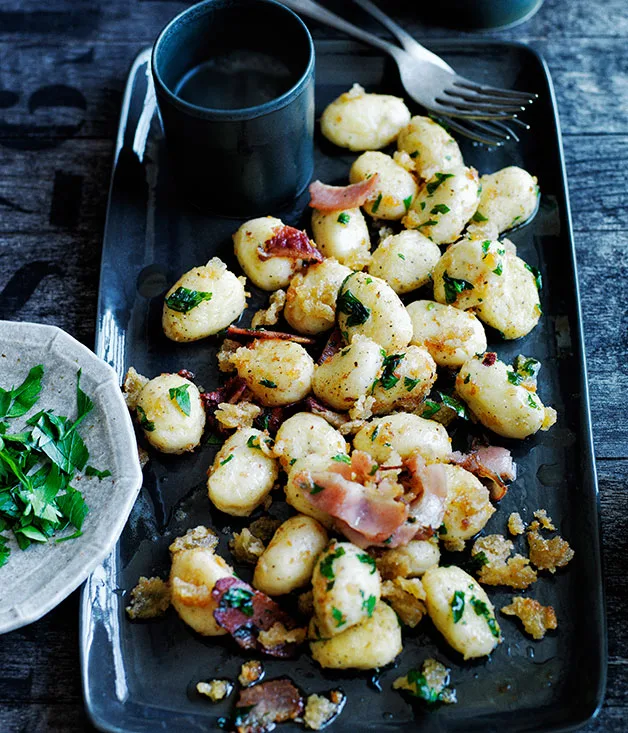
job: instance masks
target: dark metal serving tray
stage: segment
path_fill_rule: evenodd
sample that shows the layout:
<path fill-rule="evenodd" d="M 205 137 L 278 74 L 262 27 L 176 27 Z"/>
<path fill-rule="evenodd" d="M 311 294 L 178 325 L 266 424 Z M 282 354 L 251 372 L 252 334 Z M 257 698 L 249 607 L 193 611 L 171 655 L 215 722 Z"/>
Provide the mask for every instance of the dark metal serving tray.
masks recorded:
<path fill-rule="evenodd" d="M 322 672 L 304 652 L 296 661 L 265 661 L 266 679 L 288 674 L 307 694 L 341 687 L 349 697 L 343 713 L 330 728 L 338 733 L 360 729 L 367 731 L 561 731 L 576 728 L 595 714 L 603 698 L 607 654 L 599 537 L 598 506 L 575 260 L 557 110 L 547 68 L 537 53 L 522 45 L 482 41 L 433 44 L 434 49 L 463 74 L 497 86 L 537 91 L 540 95 L 527 117 L 532 129 L 520 142 L 492 151 L 460 140 L 465 161 L 483 173 L 518 164 L 538 176 L 543 196 L 537 218 L 511 235 L 523 259 L 541 270 L 544 283 L 541 299 L 544 315 L 530 335 L 513 343 L 489 336 L 489 346 L 507 361 L 522 352 L 543 362 L 539 391 L 544 402 L 558 409 L 558 422 L 551 430 L 522 442 L 493 440 L 512 448 L 520 474 L 485 531 L 504 533 L 508 513 L 517 510 L 529 521 L 534 510 L 545 507 L 576 552 L 572 563 L 554 576 L 544 575 L 527 594 L 556 609 L 559 627 L 538 643 L 523 634 L 516 620 L 499 616 L 506 640 L 489 658 L 467 663 L 444 643 L 427 620 L 404 634 L 404 649 L 393 668 L 383 669 L 375 680 L 370 672 Z M 228 639 L 202 639 L 170 612 L 161 620 L 131 624 L 124 614 L 125 595 L 141 575 L 166 575 L 169 565 L 168 544 L 191 526 L 210 523 L 221 531 L 221 550 L 225 550 L 229 532 L 248 523 L 212 511 L 205 491 L 206 471 L 217 447 L 205 444 L 191 456 L 171 457 L 151 452 L 143 489 L 115 551 L 87 582 L 82 596 L 81 627 L 83 683 L 87 709 L 96 727 L 109 731 L 201 731 L 217 729 L 217 718 L 229 714 L 234 699 L 213 705 L 195 693 L 195 682 L 217 676 L 236 679 L 240 663 L 249 658 Z M 96 351 L 122 375 L 130 364 L 149 377 L 165 371 L 192 370 L 205 390 L 217 386 L 216 339 L 177 345 L 164 337 L 160 324 L 163 292 L 185 271 L 217 254 L 236 270 L 230 237 L 241 221 L 201 215 L 178 199 L 172 187 L 150 81 L 148 50 L 133 65 L 124 99 L 111 188 L 102 260 Z M 317 44 L 317 112 L 357 80 L 370 91 L 403 94 L 394 68 L 381 56 L 347 41 L 328 41 Z M 451 667 L 459 703 L 428 712 L 391 689 L 393 679 L 432 655 Z M 315 177 L 342 185 L 355 155 L 329 145 L 318 136 Z M 289 210 L 268 212 L 292 225 L 307 226 L 307 193 Z M 498 609 L 514 595 L 506 589 L 488 591 Z M 270 510 L 281 515 L 281 501 L 276 500 Z M 263 302 L 257 291 L 250 305 Z M 283 725 L 285 731 L 302 729 L 296 725 Z M 247 568 L 235 567 L 246 578 Z M 515 544 L 526 549 L 522 537 Z"/>

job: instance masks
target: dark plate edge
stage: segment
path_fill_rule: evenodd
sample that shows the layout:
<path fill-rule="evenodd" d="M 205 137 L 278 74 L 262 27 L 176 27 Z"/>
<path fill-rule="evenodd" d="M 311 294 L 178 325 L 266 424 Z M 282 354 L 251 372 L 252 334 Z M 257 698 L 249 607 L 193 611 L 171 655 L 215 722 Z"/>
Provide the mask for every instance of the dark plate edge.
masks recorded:
<path fill-rule="evenodd" d="M 594 492 L 594 515 L 592 524 L 598 529 L 590 544 L 600 582 L 597 587 L 595 607 L 601 610 L 597 619 L 602 643 L 597 660 L 595 706 L 580 719 L 572 723 L 543 728 L 548 733 L 567 733 L 578 730 L 598 715 L 603 705 L 607 684 L 608 650 L 608 636 L 601 541 L 600 497 L 597 476 L 591 418 L 585 346 L 577 262 L 567 178 L 558 107 L 554 88 L 547 62 L 538 50 L 523 42 L 476 38 L 466 39 L 432 39 L 430 44 L 443 49 L 498 46 L 518 49 L 529 54 L 542 69 L 553 112 L 553 135 L 557 147 L 560 166 L 562 199 L 573 272 L 575 305 L 578 323 L 576 332 L 577 344 L 576 352 L 581 366 L 580 379 L 580 403 L 581 431 L 585 453 L 581 462 L 587 464 Z M 101 716 L 91 695 L 87 671 L 88 645 L 86 641 L 86 631 L 91 622 L 92 613 L 88 590 L 90 579 L 82 586 L 79 616 L 81 678 L 86 711 L 91 722 L 98 730 L 110 733 L 142 733 L 155 730 L 155 724 L 165 731 L 168 722 L 192 723 L 189 717 L 161 709 L 159 720 L 144 714 L 145 707 L 113 698 L 108 701 L 118 714 L 124 713 L 127 717 L 123 728 L 111 719 L 112 708 L 107 717 Z M 119 154 L 124 145 L 134 84 L 140 67 L 150 62 L 150 47 L 139 52 L 130 67 L 122 103 L 111 176 L 112 183 Z M 97 328 L 96 354 L 104 358 L 101 329 Z M 353 46 L 352 42 L 339 39 L 327 42 L 331 46 Z M 111 202 L 112 185 L 110 187 L 106 210 L 107 220 Z M 101 311 L 101 297 L 99 294 L 97 314 L 98 321 Z M 107 223 L 102 240 L 107 239 Z M 116 549 L 110 557 L 115 563 Z M 99 293 L 103 275 L 101 266 Z M 101 263 L 106 253 L 103 247 Z M 356 48 L 363 46 L 356 43 Z"/>

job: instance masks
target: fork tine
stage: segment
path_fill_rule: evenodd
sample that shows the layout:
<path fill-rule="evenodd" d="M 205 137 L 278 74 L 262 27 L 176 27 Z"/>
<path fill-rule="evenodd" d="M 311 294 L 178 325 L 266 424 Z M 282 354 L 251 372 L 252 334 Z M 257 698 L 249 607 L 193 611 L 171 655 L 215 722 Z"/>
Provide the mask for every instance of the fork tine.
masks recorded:
<path fill-rule="evenodd" d="M 508 104 L 493 104 L 477 102 L 471 102 L 467 103 L 461 100 L 455 98 L 445 99 L 441 97 L 437 97 L 435 101 L 441 104 L 453 106 L 457 110 L 469 112 L 511 112 L 513 113 L 525 111 L 525 107 L 520 105 Z"/>
<path fill-rule="evenodd" d="M 516 99 L 507 98 L 494 95 L 480 94 L 464 90 L 459 91 L 456 87 L 452 88 L 444 89 L 444 94 L 457 100 L 458 98 L 467 102 L 501 105 L 503 107 L 504 104 L 524 104 Z"/>
<path fill-rule="evenodd" d="M 499 121 L 485 122 L 477 120 L 473 120 L 468 123 L 485 131 L 496 135 L 500 135 L 500 131 L 504 131 L 504 140 L 512 139 L 517 142 L 521 142 L 519 136 L 505 124 Z"/>
<path fill-rule="evenodd" d="M 528 124 L 519 118 L 518 117 L 514 117 L 509 121 L 516 124 L 520 127 L 526 131 L 531 129 L 529 124 Z"/>
<path fill-rule="evenodd" d="M 457 76 L 453 82 L 454 86 L 458 86 L 475 92 L 494 95 L 506 98 L 525 100 L 531 103 L 538 98 L 538 94 L 529 92 L 523 92 L 515 90 L 508 90 L 487 85 L 473 82 L 463 77 Z"/>
<path fill-rule="evenodd" d="M 435 114 L 447 117 L 452 117 L 464 119 L 499 120 L 505 121 L 511 120 L 517 116 L 514 112 L 499 111 L 493 112 L 468 109 L 450 106 L 441 102 L 436 101 L 429 106 L 429 110 Z"/>
<path fill-rule="evenodd" d="M 451 129 L 477 142 L 494 147 L 501 147 L 505 142 L 503 138 L 498 138 L 494 136 L 489 136 L 483 133 L 479 133 L 457 121 L 447 118 L 442 121 Z"/>

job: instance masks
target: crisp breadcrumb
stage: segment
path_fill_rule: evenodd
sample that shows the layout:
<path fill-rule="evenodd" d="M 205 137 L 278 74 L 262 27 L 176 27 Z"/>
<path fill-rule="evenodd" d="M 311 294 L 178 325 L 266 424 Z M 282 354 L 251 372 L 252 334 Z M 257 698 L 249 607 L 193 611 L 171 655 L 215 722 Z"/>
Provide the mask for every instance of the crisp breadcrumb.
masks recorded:
<path fill-rule="evenodd" d="M 546 510 L 540 509 L 534 512 L 534 516 L 539 522 L 541 526 L 545 529 L 553 532 L 556 528 L 553 524 L 553 520 L 548 516 Z"/>
<path fill-rule="evenodd" d="M 289 630 L 280 622 L 276 622 L 267 630 L 261 630 L 258 634 L 258 641 L 267 649 L 271 649 L 277 646 L 285 644 L 300 644 L 306 639 L 306 628 L 297 628 Z"/>
<path fill-rule="evenodd" d="M 207 682 L 197 682 L 196 689 L 198 693 L 209 698 L 214 703 L 221 701 L 230 694 L 233 688 L 233 684 L 227 680 L 214 679 Z"/>
<path fill-rule="evenodd" d="M 226 403 L 219 403 L 214 415 L 217 421 L 224 427 L 228 429 L 235 429 L 248 428 L 252 427 L 254 421 L 262 412 L 262 408 L 248 401 L 243 401 L 236 404 Z"/>
<path fill-rule="evenodd" d="M 232 360 L 232 358 L 236 351 L 240 348 L 241 344 L 237 341 L 232 339 L 224 339 L 220 348 L 217 354 L 218 369 L 222 372 L 232 372 L 236 370 L 236 366 Z"/>
<path fill-rule="evenodd" d="M 557 568 L 566 566 L 574 556 L 574 552 L 566 540 L 558 535 L 548 540 L 542 538 L 539 532 L 540 524 L 535 520 L 529 526 L 527 534 L 530 560 L 538 569 L 545 570 L 549 570 L 552 574 L 555 573 Z"/>
<path fill-rule="evenodd" d="M 238 680 L 243 687 L 248 687 L 259 681 L 263 678 L 265 671 L 262 663 L 257 660 L 250 660 L 242 664 Z"/>
<path fill-rule="evenodd" d="M 159 577 L 155 577 L 147 578 L 143 576 L 139 578 L 137 585 L 130 591 L 131 599 L 129 604 L 125 609 L 129 617 L 134 620 L 154 618 L 163 615 L 170 605 L 170 589 L 168 584 Z"/>
<path fill-rule="evenodd" d="M 554 609 L 550 606 L 545 607 L 535 600 L 531 598 L 526 598 L 515 596 L 509 606 L 502 607 L 501 612 L 504 614 L 518 617 L 523 623 L 525 631 L 535 639 L 539 640 L 543 638 L 547 630 L 557 628 L 557 621 Z"/>
<path fill-rule="evenodd" d="M 136 408 L 140 394 L 144 387 L 149 381 L 149 379 L 139 374 L 132 365 L 128 370 L 123 382 L 122 389 L 125 401 L 129 409 L 132 410 Z"/>
<path fill-rule="evenodd" d="M 303 721 L 306 727 L 315 730 L 320 730 L 324 727 L 336 716 L 340 713 L 345 701 L 344 695 L 339 691 L 331 691 L 329 699 L 321 695 L 313 694 L 307 697 Z"/>
<path fill-rule="evenodd" d="M 516 512 L 510 514 L 508 521 L 508 530 L 510 534 L 514 536 L 518 536 L 523 534 L 525 530 L 525 526 L 520 514 Z"/>
<path fill-rule="evenodd" d="M 252 534 L 248 528 L 243 528 L 240 533 L 235 533 L 229 543 L 229 548 L 233 555 L 236 562 L 242 563 L 255 564 L 264 551 L 265 547 L 263 542 Z"/>
<path fill-rule="evenodd" d="M 471 552 L 473 557 L 482 551 L 487 561 L 478 571 L 478 579 L 480 583 L 487 585 L 505 585 L 517 589 L 525 589 L 537 580 L 537 573 L 530 565 L 530 561 L 525 557 L 519 554 L 510 557 L 514 544 L 501 535 L 494 534 L 479 538 L 474 544 Z"/>
<path fill-rule="evenodd" d="M 393 689 L 408 691 L 414 696 L 430 704 L 439 703 L 451 704 L 457 702 L 455 689 L 450 686 L 450 670 L 435 659 L 429 658 L 423 662 L 420 670 L 416 669 L 410 670 L 406 676 L 398 678 L 393 682 Z"/>
<path fill-rule="evenodd" d="M 207 548 L 212 550 L 218 545 L 218 537 L 212 529 L 203 526 L 199 526 L 187 531 L 184 535 L 175 539 L 168 548 L 172 555 L 180 551 L 191 549 L 198 547 Z"/>
<path fill-rule="evenodd" d="M 411 628 L 416 627 L 426 613 L 425 601 L 427 595 L 419 578 L 408 579 L 399 577 L 392 580 L 384 581 L 381 588 L 381 597 L 388 602 L 404 624 Z"/>
<path fill-rule="evenodd" d="M 251 323 L 251 328 L 255 329 L 261 326 L 276 325 L 285 305 L 286 299 L 286 291 L 279 289 L 271 294 L 269 301 L 269 305 L 267 309 L 260 309 L 254 314 Z"/>

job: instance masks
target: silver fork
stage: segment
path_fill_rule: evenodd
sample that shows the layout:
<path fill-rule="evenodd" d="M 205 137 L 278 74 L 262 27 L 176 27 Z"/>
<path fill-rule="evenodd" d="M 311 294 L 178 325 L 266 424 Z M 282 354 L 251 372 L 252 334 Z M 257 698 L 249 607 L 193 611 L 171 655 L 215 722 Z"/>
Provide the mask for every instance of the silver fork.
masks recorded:
<path fill-rule="evenodd" d="M 525 103 L 532 102 L 536 95 L 480 85 L 457 74 L 440 58 L 422 46 L 367 0 L 355 0 L 393 32 L 402 43 L 407 44 L 406 50 L 360 28 L 331 12 L 313 0 L 283 0 L 284 4 L 295 11 L 346 33 L 389 54 L 397 64 L 403 85 L 408 95 L 436 116 L 447 118 L 446 123 L 455 130 L 484 144 L 500 145 L 511 136 L 516 137 L 504 124 L 503 120 L 515 120 L 517 112 L 523 111 Z M 452 117 L 472 123 L 474 127 L 470 128 Z"/>

